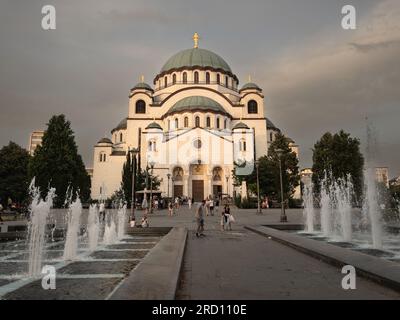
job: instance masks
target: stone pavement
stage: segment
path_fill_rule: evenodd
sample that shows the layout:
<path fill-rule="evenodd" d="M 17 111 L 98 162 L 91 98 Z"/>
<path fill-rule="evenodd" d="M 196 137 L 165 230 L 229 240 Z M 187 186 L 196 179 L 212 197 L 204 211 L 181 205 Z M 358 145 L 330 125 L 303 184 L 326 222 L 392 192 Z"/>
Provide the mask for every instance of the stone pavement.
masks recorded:
<path fill-rule="evenodd" d="M 262 215 L 256 215 L 254 210 L 232 210 L 237 222 L 233 227 L 233 231 L 227 232 L 219 231 L 219 216 L 208 216 L 205 221 L 206 237 L 197 239 L 193 231 L 195 226 L 194 217 L 194 210 L 190 211 L 185 207 L 178 210 L 174 217 L 168 217 L 166 211 L 159 211 L 152 215 L 150 219 L 151 226 L 184 226 L 188 228 L 189 232 L 182 273 L 180 286 L 177 293 L 177 299 L 400 299 L 400 294 L 362 278 L 357 277 L 357 290 L 343 290 L 341 286 L 342 275 L 340 269 L 327 264 L 279 243 L 244 229 L 243 225 L 257 225 L 269 223 L 275 223 L 279 221 L 280 210 L 272 209 L 267 211 Z M 290 223 L 301 223 L 302 210 L 288 210 L 288 219 Z"/>

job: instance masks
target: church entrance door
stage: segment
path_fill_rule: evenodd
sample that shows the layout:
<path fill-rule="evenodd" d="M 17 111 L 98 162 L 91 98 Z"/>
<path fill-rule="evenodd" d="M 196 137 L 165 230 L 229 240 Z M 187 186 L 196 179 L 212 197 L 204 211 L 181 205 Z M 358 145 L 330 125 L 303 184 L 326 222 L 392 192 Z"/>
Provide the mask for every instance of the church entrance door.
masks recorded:
<path fill-rule="evenodd" d="M 202 180 L 193 180 L 192 183 L 192 195 L 194 202 L 201 202 L 203 199 L 204 201 L 204 181 Z"/>

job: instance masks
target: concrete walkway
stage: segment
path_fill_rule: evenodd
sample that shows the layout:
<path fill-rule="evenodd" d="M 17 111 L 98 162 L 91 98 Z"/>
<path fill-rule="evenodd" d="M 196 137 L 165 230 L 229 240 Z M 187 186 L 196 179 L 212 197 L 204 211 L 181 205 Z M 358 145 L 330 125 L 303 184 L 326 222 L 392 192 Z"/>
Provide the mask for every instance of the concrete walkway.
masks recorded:
<path fill-rule="evenodd" d="M 166 211 L 159 211 L 150 217 L 151 226 L 183 226 L 189 229 L 188 237 L 180 285 L 177 294 L 177 299 L 400 299 L 400 294 L 357 276 L 357 290 L 343 290 L 341 286 L 342 277 L 341 270 L 284 245 L 244 229 L 243 225 L 258 225 L 279 222 L 280 209 L 272 209 L 264 211 L 263 215 L 257 215 L 254 210 L 232 210 L 237 223 L 233 226 L 234 230 L 229 232 L 221 232 L 219 224 L 220 215 L 207 216 L 205 220 L 206 237 L 197 239 L 193 231 L 195 226 L 194 211 L 184 207 L 179 209 L 174 217 L 168 217 Z M 300 223 L 302 218 L 302 210 L 288 210 L 287 215 L 290 223 Z"/>
<path fill-rule="evenodd" d="M 301 253 L 293 249 L 241 228 L 231 232 L 207 231 L 205 238 L 197 238 L 193 232 L 189 233 L 180 286 L 177 295 L 177 299 L 317 299 L 400 299 L 400 294 L 359 277 L 356 282 L 357 290 L 343 290 L 341 286 L 342 275 L 339 269 Z"/>

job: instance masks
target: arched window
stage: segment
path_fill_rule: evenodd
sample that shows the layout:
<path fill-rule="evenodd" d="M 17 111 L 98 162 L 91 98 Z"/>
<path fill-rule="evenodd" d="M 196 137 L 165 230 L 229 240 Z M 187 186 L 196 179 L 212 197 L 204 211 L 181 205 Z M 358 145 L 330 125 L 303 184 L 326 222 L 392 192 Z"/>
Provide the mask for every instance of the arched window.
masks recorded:
<path fill-rule="evenodd" d="M 179 125 L 179 123 L 178 118 L 175 118 L 175 129 L 178 129 Z"/>
<path fill-rule="evenodd" d="M 270 136 L 270 140 L 272 143 L 273 139 L 273 133 L 271 131 Z"/>
<path fill-rule="evenodd" d="M 124 134 L 120 133 L 120 142 L 123 142 L 123 135 Z"/>
<path fill-rule="evenodd" d="M 186 84 L 187 84 L 187 74 L 185 71 L 183 74 L 183 83 Z"/>
<path fill-rule="evenodd" d="M 199 83 L 199 74 L 196 70 L 194 73 L 194 83 L 197 84 Z"/>
<path fill-rule="evenodd" d="M 164 87 L 167 87 L 167 76 L 165 76 L 164 79 Z"/>
<path fill-rule="evenodd" d="M 168 130 L 170 130 L 171 129 L 170 124 L 170 120 L 168 120 Z"/>
<path fill-rule="evenodd" d="M 258 113 L 258 106 L 256 101 L 254 100 L 250 100 L 248 103 L 248 113 L 250 114 L 254 114 Z"/>
<path fill-rule="evenodd" d="M 117 134 L 115 134 L 114 137 L 114 143 L 117 143 Z"/>
<path fill-rule="evenodd" d="M 172 80 L 173 84 L 176 84 L 176 74 L 173 74 L 173 78 L 172 76 L 173 82 Z"/>
<path fill-rule="evenodd" d="M 216 120 L 216 126 L 218 130 L 220 127 L 220 119 L 219 116 Z"/>
<path fill-rule="evenodd" d="M 148 147 L 148 151 L 156 151 L 156 141 L 151 140 L 150 142 L 149 140 Z"/>
<path fill-rule="evenodd" d="M 224 129 L 227 129 L 227 119 L 224 119 Z"/>
<path fill-rule="evenodd" d="M 217 74 L 217 84 L 220 84 L 220 74 Z"/>
<path fill-rule="evenodd" d="M 185 128 L 189 127 L 188 121 L 188 117 L 185 117 L 184 120 L 184 126 Z"/>
<path fill-rule="evenodd" d="M 240 151 L 245 152 L 246 150 L 246 143 L 245 139 L 241 139 L 239 145 Z"/>
<path fill-rule="evenodd" d="M 225 76 L 225 87 L 228 87 L 228 76 Z"/>
<path fill-rule="evenodd" d="M 206 127 L 208 127 L 208 129 L 211 125 L 211 120 L 209 116 L 207 116 L 206 121 Z"/>
<path fill-rule="evenodd" d="M 106 154 L 103 152 L 101 152 L 99 156 L 99 162 L 106 162 Z"/>
<path fill-rule="evenodd" d="M 136 108 L 135 108 L 136 113 L 142 114 L 146 113 L 146 105 L 144 101 L 142 100 L 138 100 L 136 103 Z"/>
<path fill-rule="evenodd" d="M 200 118 L 201 117 L 197 116 L 195 118 L 195 127 L 200 127 Z"/>
<path fill-rule="evenodd" d="M 208 72 L 206 72 L 206 84 L 210 84 L 210 73 Z"/>

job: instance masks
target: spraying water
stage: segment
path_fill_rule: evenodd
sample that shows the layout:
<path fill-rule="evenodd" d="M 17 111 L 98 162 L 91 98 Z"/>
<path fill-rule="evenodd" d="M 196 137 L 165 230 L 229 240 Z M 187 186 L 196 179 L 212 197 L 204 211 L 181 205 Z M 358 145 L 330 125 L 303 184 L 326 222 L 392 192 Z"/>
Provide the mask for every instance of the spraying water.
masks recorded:
<path fill-rule="evenodd" d="M 88 232 L 89 244 L 89 249 L 93 251 L 94 250 L 95 250 L 98 244 L 99 232 L 99 212 L 98 208 L 96 204 L 92 204 L 89 209 L 88 224 L 88 229 L 87 227 Z"/>
<path fill-rule="evenodd" d="M 352 203 L 353 185 L 351 181 L 350 175 L 348 175 L 346 179 L 342 178 L 337 181 L 333 189 L 335 193 L 336 203 L 337 209 L 339 214 L 340 224 L 340 232 L 341 236 L 344 241 L 351 242 L 352 238 Z"/>
<path fill-rule="evenodd" d="M 370 123 L 367 122 L 367 136 L 366 159 L 366 167 L 364 171 L 364 182 L 365 194 L 363 204 L 363 212 L 364 220 L 369 220 L 371 228 L 373 247 L 377 249 L 382 248 L 382 230 L 381 213 L 378 204 L 378 192 L 376 184 L 375 169 L 375 162 L 373 156 L 377 151 L 376 133 L 373 129 Z"/>
<path fill-rule="evenodd" d="M 127 207 L 125 203 L 123 206 L 121 202 L 119 207 L 117 215 L 118 217 L 118 232 L 117 236 L 118 240 L 124 239 L 123 238 L 125 234 L 126 215 Z"/>
<path fill-rule="evenodd" d="M 108 222 L 105 227 L 104 237 L 103 241 L 105 245 L 109 245 L 113 244 L 117 242 L 117 237 L 116 226 L 113 218 L 108 225 Z"/>
<path fill-rule="evenodd" d="M 75 201 L 70 205 L 68 212 L 68 220 L 67 233 L 64 251 L 64 260 L 72 260 L 76 257 L 78 245 L 78 234 L 80 230 L 80 219 L 82 211 L 82 205 L 80 200 L 78 196 L 77 196 Z"/>
<path fill-rule="evenodd" d="M 321 230 L 324 236 L 328 237 L 331 235 L 332 231 L 332 210 L 330 196 L 328 186 L 328 180 L 326 172 L 324 178 L 321 183 L 320 197 L 321 219 Z"/>
<path fill-rule="evenodd" d="M 55 188 L 50 189 L 45 200 L 40 199 L 40 191 L 38 187 L 35 187 L 35 177 L 31 183 L 29 189 L 30 194 L 32 197 L 32 202 L 30 208 L 30 220 L 28 228 L 29 250 L 28 273 L 30 277 L 38 276 L 41 272 L 43 254 L 43 249 L 45 241 L 46 222 L 53 204 L 53 199 L 55 195 Z"/>
<path fill-rule="evenodd" d="M 311 233 L 314 232 L 314 215 L 313 186 L 312 181 L 304 186 L 303 198 L 304 204 L 303 216 L 305 221 L 305 226 L 306 231 Z"/>

